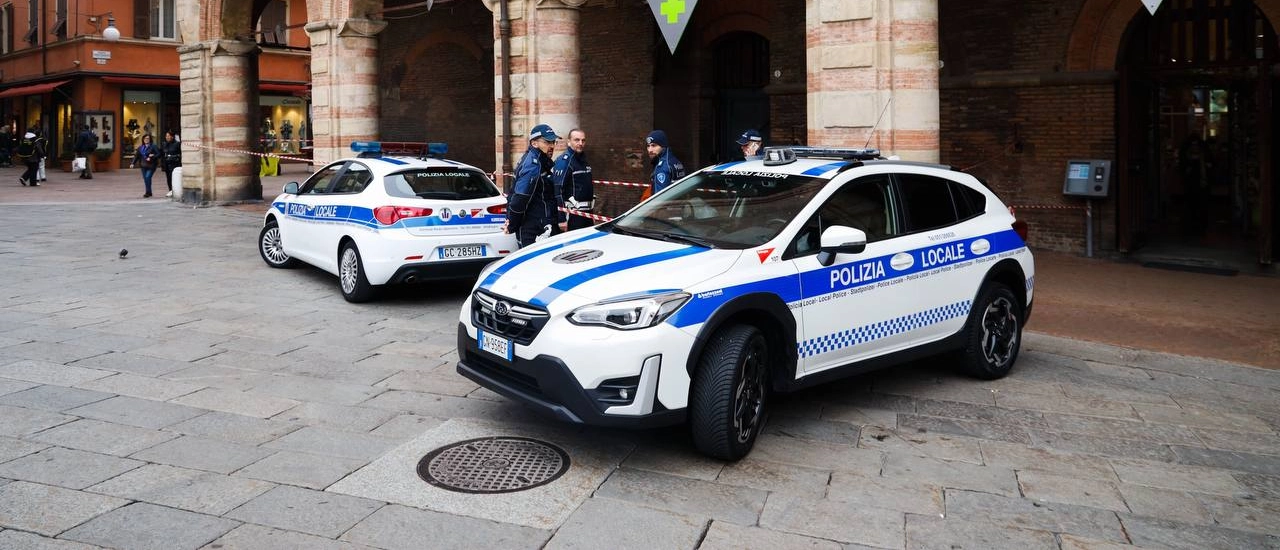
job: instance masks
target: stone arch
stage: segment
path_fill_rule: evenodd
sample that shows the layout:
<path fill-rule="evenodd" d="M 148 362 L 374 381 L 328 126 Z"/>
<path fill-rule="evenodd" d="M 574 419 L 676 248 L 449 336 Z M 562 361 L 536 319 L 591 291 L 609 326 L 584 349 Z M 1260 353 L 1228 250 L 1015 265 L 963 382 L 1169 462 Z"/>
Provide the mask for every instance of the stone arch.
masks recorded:
<path fill-rule="evenodd" d="M 456 30 L 447 29 L 433 32 L 414 44 L 410 51 L 405 57 L 406 63 L 417 63 L 426 52 L 434 47 L 452 44 L 465 51 L 476 60 L 480 60 L 487 55 L 480 44 L 471 36 Z"/>
<path fill-rule="evenodd" d="M 1115 69 L 1126 31 L 1133 18 L 1143 14 L 1145 10 L 1141 3 L 1130 0 L 1086 0 L 1079 13 L 1069 39 L 1065 63 L 1065 71 L 1098 71 Z M 1253 0 L 1275 29 L 1280 21 L 1280 0 Z"/>
<path fill-rule="evenodd" d="M 732 13 L 716 19 L 701 27 L 699 35 L 701 48 L 709 47 L 726 34 L 743 31 L 766 37 L 770 36 L 769 22 L 763 15 L 756 13 Z"/>

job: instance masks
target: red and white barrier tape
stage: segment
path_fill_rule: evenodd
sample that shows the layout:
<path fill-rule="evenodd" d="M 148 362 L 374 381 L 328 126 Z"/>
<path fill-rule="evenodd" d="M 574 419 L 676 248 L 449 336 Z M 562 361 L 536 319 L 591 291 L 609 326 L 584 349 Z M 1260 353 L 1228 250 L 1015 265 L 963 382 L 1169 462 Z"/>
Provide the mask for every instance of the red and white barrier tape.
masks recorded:
<path fill-rule="evenodd" d="M 227 148 L 206 146 L 200 144 L 187 142 L 187 144 L 200 149 L 213 150 L 211 151 L 237 153 L 266 158 L 275 158 L 285 160 L 296 161 L 314 165 L 319 163 L 316 161 L 302 157 L 285 156 L 271 153 L 263 153 L 251 151 Z"/>
<path fill-rule="evenodd" d="M 599 222 L 607 222 L 612 221 L 613 218 L 605 216 L 580 211 L 563 207 L 558 207 L 558 210 L 567 214 L 583 217 Z"/>
<path fill-rule="evenodd" d="M 1019 210 L 1028 209 L 1033 210 L 1083 210 L 1087 208 L 1085 206 L 1065 205 L 1010 205 L 1010 209 Z"/>

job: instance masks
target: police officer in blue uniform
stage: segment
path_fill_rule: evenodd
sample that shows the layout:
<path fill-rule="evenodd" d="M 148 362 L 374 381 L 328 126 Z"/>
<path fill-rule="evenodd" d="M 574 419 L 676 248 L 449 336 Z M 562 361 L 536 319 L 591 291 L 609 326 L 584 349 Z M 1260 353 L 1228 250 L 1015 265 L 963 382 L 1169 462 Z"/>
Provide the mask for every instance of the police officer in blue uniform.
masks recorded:
<path fill-rule="evenodd" d="M 586 136 L 583 130 L 575 128 L 567 134 L 568 148 L 556 161 L 552 171 L 553 180 L 564 198 L 566 209 L 588 214 L 593 210 L 594 198 L 592 171 L 585 155 Z M 593 226 L 594 222 L 588 217 L 569 214 L 567 222 L 567 231 Z"/>
<path fill-rule="evenodd" d="M 651 187 L 652 193 L 656 193 L 675 181 L 685 177 L 685 170 L 683 164 L 670 152 L 668 140 L 664 130 L 654 130 L 646 137 L 647 151 L 654 166 L 651 178 Z"/>
<path fill-rule="evenodd" d="M 551 155 L 558 137 L 548 124 L 538 124 L 529 133 L 530 146 L 516 167 L 515 180 L 512 193 L 508 200 L 507 210 L 508 220 L 506 232 L 515 234 L 520 248 L 533 244 L 538 236 L 550 230 L 551 234 L 559 233 L 559 224 L 564 216 L 556 209 L 562 202 L 560 192 L 550 176 L 553 165 Z"/>
<path fill-rule="evenodd" d="M 740 147 L 744 160 L 758 160 L 764 158 L 761 149 L 763 143 L 762 137 L 758 131 L 754 129 L 748 129 L 735 141 Z"/>

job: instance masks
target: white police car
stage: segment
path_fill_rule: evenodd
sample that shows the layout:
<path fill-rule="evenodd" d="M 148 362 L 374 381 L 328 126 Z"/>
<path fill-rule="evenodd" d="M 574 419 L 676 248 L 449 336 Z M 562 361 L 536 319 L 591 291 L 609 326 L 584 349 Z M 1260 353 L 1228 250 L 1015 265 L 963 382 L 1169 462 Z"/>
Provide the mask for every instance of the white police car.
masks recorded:
<path fill-rule="evenodd" d="M 472 166 L 443 159 L 382 156 L 378 142 L 353 142 L 352 147 L 360 156 L 334 162 L 315 172 L 300 186 L 294 182 L 288 183 L 266 213 L 257 246 L 263 259 L 271 268 L 291 267 L 301 260 L 338 276 L 343 297 L 352 302 L 368 301 L 380 285 L 475 276 L 485 265 L 517 249 L 515 237 L 501 232 L 506 219 L 506 199 L 484 172 Z M 432 144 L 433 154 L 443 154 L 443 144 Z"/>
<path fill-rule="evenodd" d="M 764 420 L 771 391 L 790 390 L 935 353 L 958 350 L 957 365 L 977 377 L 994 378 L 1007 374 L 1018 356 L 1022 330 L 1031 310 L 1035 264 L 1013 214 L 993 193 L 972 176 L 940 166 L 878 159 L 875 151 L 770 148 L 764 159 L 716 165 L 683 179 L 609 223 L 557 236 L 522 250 L 486 268 L 460 314 L 458 371 L 481 385 L 567 421 L 600 425 L 643 426 L 689 421 L 697 448 L 716 457 L 736 460 L 749 452 Z"/>

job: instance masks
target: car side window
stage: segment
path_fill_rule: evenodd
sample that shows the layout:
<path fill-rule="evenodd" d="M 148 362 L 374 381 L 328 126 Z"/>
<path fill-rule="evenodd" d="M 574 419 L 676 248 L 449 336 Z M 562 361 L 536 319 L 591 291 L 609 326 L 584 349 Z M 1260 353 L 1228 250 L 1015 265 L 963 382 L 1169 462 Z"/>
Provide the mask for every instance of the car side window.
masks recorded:
<path fill-rule="evenodd" d="M 367 166 L 356 162 L 350 162 L 345 171 L 337 180 L 333 186 L 332 193 L 359 193 L 365 189 L 372 180 L 372 175 Z"/>
<path fill-rule="evenodd" d="M 986 196 L 980 192 L 960 183 L 952 181 L 948 183 L 951 187 L 952 196 L 955 197 L 955 202 L 959 220 L 962 221 L 975 217 L 985 212 L 986 204 Z"/>
<path fill-rule="evenodd" d="M 820 246 L 820 237 L 823 230 L 835 224 L 862 229 L 866 233 L 868 242 L 883 240 L 897 234 L 890 206 L 889 195 L 889 178 L 884 175 L 873 175 L 856 179 L 847 183 L 834 193 L 805 224 L 798 233 L 790 248 L 791 256 L 800 256 L 817 252 Z"/>
<path fill-rule="evenodd" d="M 951 180 L 918 174 L 897 174 L 897 178 L 901 197 L 903 202 L 904 219 L 907 232 L 918 232 L 948 226 L 956 223 L 959 218 L 949 184 Z"/>
<path fill-rule="evenodd" d="M 321 194 L 328 193 L 334 177 L 343 167 L 344 163 L 337 163 L 318 171 L 308 179 L 300 189 L 298 194 Z"/>

